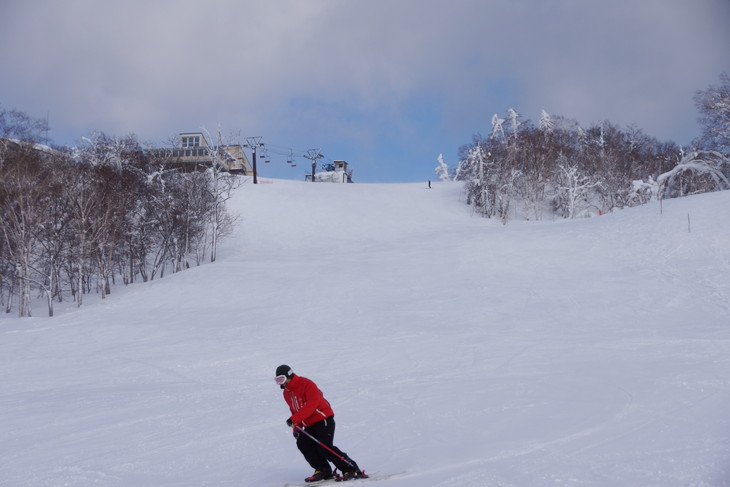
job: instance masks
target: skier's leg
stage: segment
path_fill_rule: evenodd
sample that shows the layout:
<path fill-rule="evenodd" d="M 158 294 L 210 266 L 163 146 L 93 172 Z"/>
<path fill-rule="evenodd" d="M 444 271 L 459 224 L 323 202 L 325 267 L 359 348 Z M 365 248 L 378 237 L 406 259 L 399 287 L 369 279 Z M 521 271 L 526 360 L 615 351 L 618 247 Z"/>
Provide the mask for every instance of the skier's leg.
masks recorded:
<path fill-rule="evenodd" d="M 315 471 L 319 471 L 325 473 L 331 473 L 332 470 L 326 458 L 321 455 L 319 451 L 319 446 L 313 441 L 305 435 L 301 434 L 297 439 L 297 446 L 307 462 Z"/>
<path fill-rule="evenodd" d="M 360 470 L 355 461 L 351 459 L 348 455 L 333 444 L 333 440 L 335 431 L 335 419 L 331 417 L 312 426 L 316 427 L 317 435 L 312 434 L 324 444 L 337 454 L 337 455 L 320 446 L 318 453 L 331 462 L 342 472 L 346 472 L 354 470 Z M 346 462 L 336 456 L 338 455 L 348 461 Z M 347 462 L 351 463 L 349 466 Z"/>

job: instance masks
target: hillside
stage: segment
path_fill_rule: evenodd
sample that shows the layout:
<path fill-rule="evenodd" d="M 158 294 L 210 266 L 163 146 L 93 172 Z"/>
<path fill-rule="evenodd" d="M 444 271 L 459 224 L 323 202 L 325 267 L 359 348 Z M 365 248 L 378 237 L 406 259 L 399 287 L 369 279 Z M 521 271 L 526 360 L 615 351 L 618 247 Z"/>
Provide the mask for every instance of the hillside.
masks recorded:
<path fill-rule="evenodd" d="M 665 201 L 660 215 L 658 203 L 585 220 L 500 223 L 471 215 L 457 184 L 377 184 L 328 185 L 276 180 L 271 184 L 241 186 L 231 203 L 242 219 L 215 262 L 148 283 L 115 289 L 109 298 L 50 319 L 0 317 L 0 486 L 223 486 L 280 487 L 311 474 L 284 423 L 289 413 L 273 380 L 275 367 L 283 362 L 316 381 L 334 407 L 338 424 L 336 443 L 370 473 L 401 474 L 381 483 L 389 487 L 536 486 L 725 486 L 730 479 L 730 191 Z"/>

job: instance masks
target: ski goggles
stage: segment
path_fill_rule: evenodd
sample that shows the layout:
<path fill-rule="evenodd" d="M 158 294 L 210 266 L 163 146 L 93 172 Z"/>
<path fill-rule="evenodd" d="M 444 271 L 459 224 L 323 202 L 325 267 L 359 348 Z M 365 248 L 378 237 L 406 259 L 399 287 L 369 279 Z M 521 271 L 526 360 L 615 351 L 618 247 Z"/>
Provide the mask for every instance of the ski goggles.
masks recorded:
<path fill-rule="evenodd" d="M 289 378 L 285 375 L 278 375 L 280 376 L 276 376 L 275 379 L 276 384 L 281 385 L 279 386 L 283 385 L 287 380 Z"/>

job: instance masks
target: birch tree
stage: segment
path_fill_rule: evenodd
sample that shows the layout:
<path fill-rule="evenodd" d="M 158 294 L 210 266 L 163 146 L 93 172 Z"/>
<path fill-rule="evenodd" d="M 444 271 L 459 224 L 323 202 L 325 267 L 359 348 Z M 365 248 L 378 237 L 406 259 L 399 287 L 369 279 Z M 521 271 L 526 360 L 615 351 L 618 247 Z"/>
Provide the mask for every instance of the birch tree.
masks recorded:
<path fill-rule="evenodd" d="M 232 195 L 233 190 L 240 186 L 241 180 L 225 171 L 227 165 L 225 159 L 230 156 L 223 150 L 224 142 L 223 137 L 219 129 L 217 136 L 218 146 L 211 152 L 212 164 L 208 172 L 210 178 L 209 189 L 212 200 L 212 209 L 209 220 L 210 238 L 211 246 L 210 261 L 215 263 L 219 239 L 230 231 L 231 227 L 236 219 L 227 212 L 226 203 Z"/>
<path fill-rule="evenodd" d="M 584 173 L 575 165 L 570 164 L 564 156 L 562 156 L 558 165 L 556 177 L 556 194 L 554 198 L 554 203 L 555 209 L 561 213 L 563 217 L 570 219 L 574 218 L 589 206 L 590 191 L 600 185 L 600 182 L 594 180 L 588 175 Z"/>
<path fill-rule="evenodd" d="M 42 160 L 42 155 L 29 143 L 19 143 L 12 149 L 4 151 L 0 172 L 0 227 L 5 257 L 13 268 L 14 287 L 18 291 L 18 317 L 32 317 L 31 291 L 33 283 L 42 288 L 51 304 L 51 292 L 39 278 L 37 270 L 39 241 L 38 236 L 45 219 L 47 207 L 47 182 L 49 178 Z"/>

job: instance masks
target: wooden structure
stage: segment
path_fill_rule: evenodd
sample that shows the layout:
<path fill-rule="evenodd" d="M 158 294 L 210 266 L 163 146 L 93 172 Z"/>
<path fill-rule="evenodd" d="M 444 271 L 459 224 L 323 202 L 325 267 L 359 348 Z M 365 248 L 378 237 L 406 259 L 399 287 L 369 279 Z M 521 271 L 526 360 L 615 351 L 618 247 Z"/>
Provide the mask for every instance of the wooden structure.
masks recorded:
<path fill-rule="evenodd" d="M 227 145 L 213 146 L 209 144 L 203 133 L 191 132 L 189 133 L 180 133 L 178 147 L 173 149 L 155 149 L 153 153 L 172 159 L 172 165 L 185 170 L 199 170 L 211 167 L 216 164 L 223 170 L 231 173 L 247 175 L 253 174 L 253 170 L 247 158 L 241 145 Z"/>

